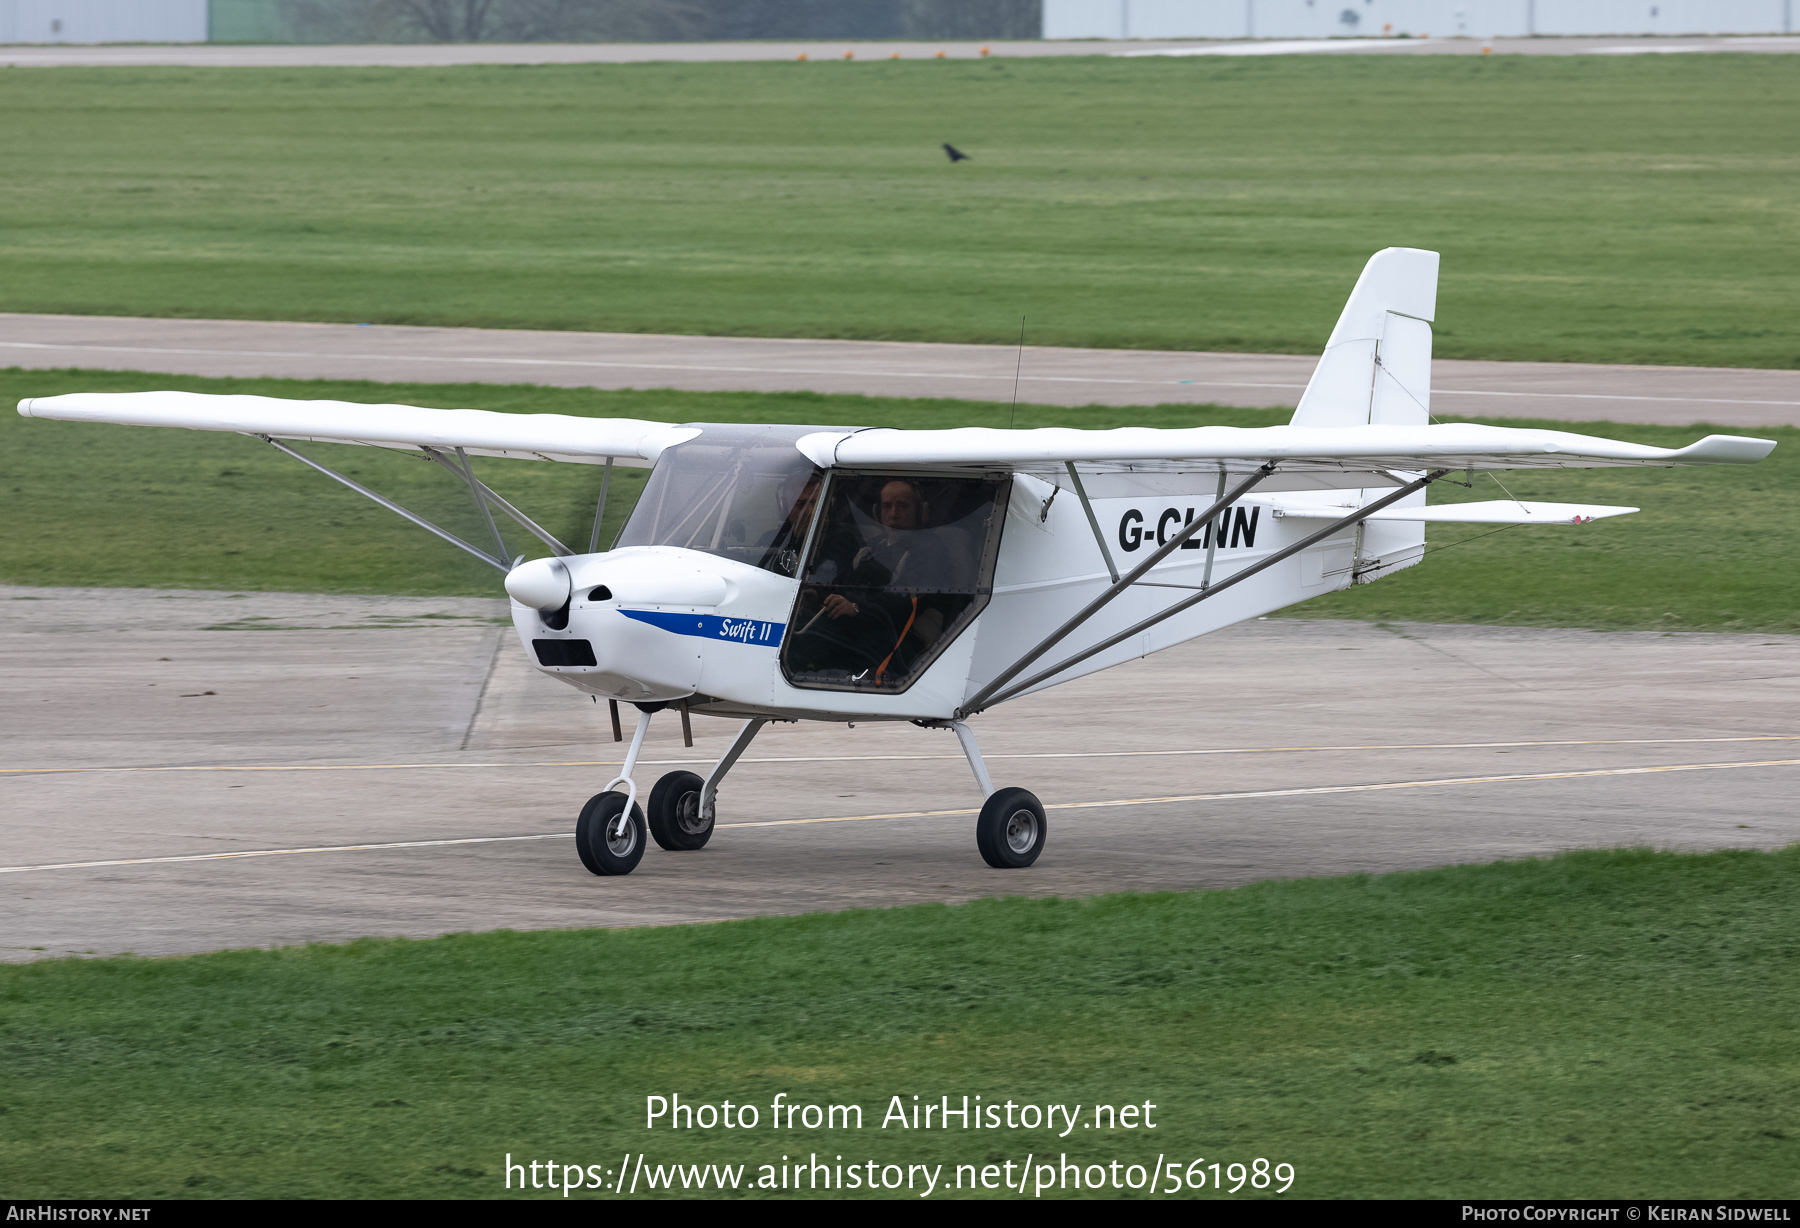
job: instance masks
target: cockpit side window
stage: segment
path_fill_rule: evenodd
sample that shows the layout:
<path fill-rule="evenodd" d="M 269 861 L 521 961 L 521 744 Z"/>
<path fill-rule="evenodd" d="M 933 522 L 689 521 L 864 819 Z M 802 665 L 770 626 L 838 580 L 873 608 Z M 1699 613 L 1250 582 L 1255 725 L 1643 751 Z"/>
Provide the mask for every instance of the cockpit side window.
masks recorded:
<path fill-rule="evenodd" d="M 794 576 L 823 482 L 822 472 L 796 450 L 790 437 L 804 431 L 793 427 L 779 433 L 753 428 L 708 428 L 699 438 L 665 451 L 614 546 L 674 546 L 708 553 L 788 576 Z"/>
<path fill-rule="evenodd" d="M 780 657 L 786 677 L 796 687 L 890 693 L 904 691 L 978 615 L 989 599 L 1010 479 L 837 472 L 831 478 Z"/>

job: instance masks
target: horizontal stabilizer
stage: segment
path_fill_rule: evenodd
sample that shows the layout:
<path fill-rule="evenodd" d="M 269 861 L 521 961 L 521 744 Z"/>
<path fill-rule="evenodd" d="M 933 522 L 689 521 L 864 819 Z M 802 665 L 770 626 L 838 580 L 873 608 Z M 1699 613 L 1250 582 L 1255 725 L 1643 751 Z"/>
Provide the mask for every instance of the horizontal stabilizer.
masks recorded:
<path fill-rule="evenodd" d="M 1638 512 L 1637 507 L 1503 500 L 1410 507 L 1390 507 L 1371 514 L 1367 520 L 1461 524 L 1530 524 L 1553 525 L 1578 524 L 1597 519 Z M 1354 510 L 1354 505 L 1327 506 L 1319 503 L 1302 503 L 1276 500 L 1273 513 L 1280 518 L 1337 519 Z"/>

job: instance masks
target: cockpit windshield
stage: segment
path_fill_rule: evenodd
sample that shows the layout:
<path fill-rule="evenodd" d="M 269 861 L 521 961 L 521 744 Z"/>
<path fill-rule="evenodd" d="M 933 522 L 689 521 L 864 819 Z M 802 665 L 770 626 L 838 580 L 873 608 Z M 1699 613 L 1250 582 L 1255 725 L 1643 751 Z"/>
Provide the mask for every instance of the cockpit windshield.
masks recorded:
<path fill-rule="evenodd" d="M 757 427 L 723 425 L 705 427 L 701 435 L 662 454 L 615 546 L 673 546 L 705 552 L 788 576 L 795 575 L 822 481 L 821 472 L 794 447 L 794 442 L 817 427 Z"/>

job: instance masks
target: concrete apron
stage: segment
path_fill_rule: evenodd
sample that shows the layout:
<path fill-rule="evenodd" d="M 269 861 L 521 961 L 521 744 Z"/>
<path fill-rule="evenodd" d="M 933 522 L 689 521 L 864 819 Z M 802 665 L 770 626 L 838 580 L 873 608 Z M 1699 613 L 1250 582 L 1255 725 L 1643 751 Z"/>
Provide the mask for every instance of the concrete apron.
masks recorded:
<path fill-rule="evenodd" d="M 1030 787 L 1050 806 L 1048 850 L 1030 871 L 992 871 L 973 847 L 978 793 L 950 734 L 899 726 L 775 726 L 764 733 L 721 791 L 720 831 L 696 854 L 649 849 L 633 876 L 601 880 L 582 869 L 570 837 L 577 811 L 619 762 L 602 707 L 528 668 L 498 601 L 162 591 L 0 588 L 0 674 L 6 687 L 0 913 L 4 960 L 129 951 L 146 955 L 470 930 L 655 924 L 983 897 L 1229 886 L 1272 877 L 1387 871 L 1594 847 L 1773 848 L 1800 839 L 1792 687 L 1800 672 L 1800 636 L 1594 632 L 1273 619 L 1257 621 L 988 713 L 975 721 L 997 784 Z M 667 715 L 652 725 L 640 787 L 678 766 L 702 771 L 736 726 L 697 719 L 692 751 Z"/>

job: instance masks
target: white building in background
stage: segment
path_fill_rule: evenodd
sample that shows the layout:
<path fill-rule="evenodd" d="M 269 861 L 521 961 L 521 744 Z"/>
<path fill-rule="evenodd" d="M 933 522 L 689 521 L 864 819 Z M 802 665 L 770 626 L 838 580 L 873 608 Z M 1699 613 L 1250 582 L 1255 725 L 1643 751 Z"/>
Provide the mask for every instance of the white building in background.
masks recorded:
<path fill-rule="evenodd" d="M 0 43 L 92 43 L 125 42 L 200 43 L 208 41 L 209 0 L 0 0 Z"/>
<path fill-rule="evenodd" d="M 1798 0 L 1042 0 L 1042 31 L 1045 39 L 1296 39 L 1396 34 L 1483 38 L 1540 35 L 1668 35 L 1792 33 Z M 0 0 L 0 43 L 206 42 L 209 38 L 209 0 Z"/>
<path fill-rule="evenodd" d="M 1107 38 L 1312 39 L 1338 36 L 1423 35 L 1473 38 L 1573 35 L 1669 35 L 1790 33 L 1797 0 L 1043 0 L 1043 37 L 1047 39 Z"/>

